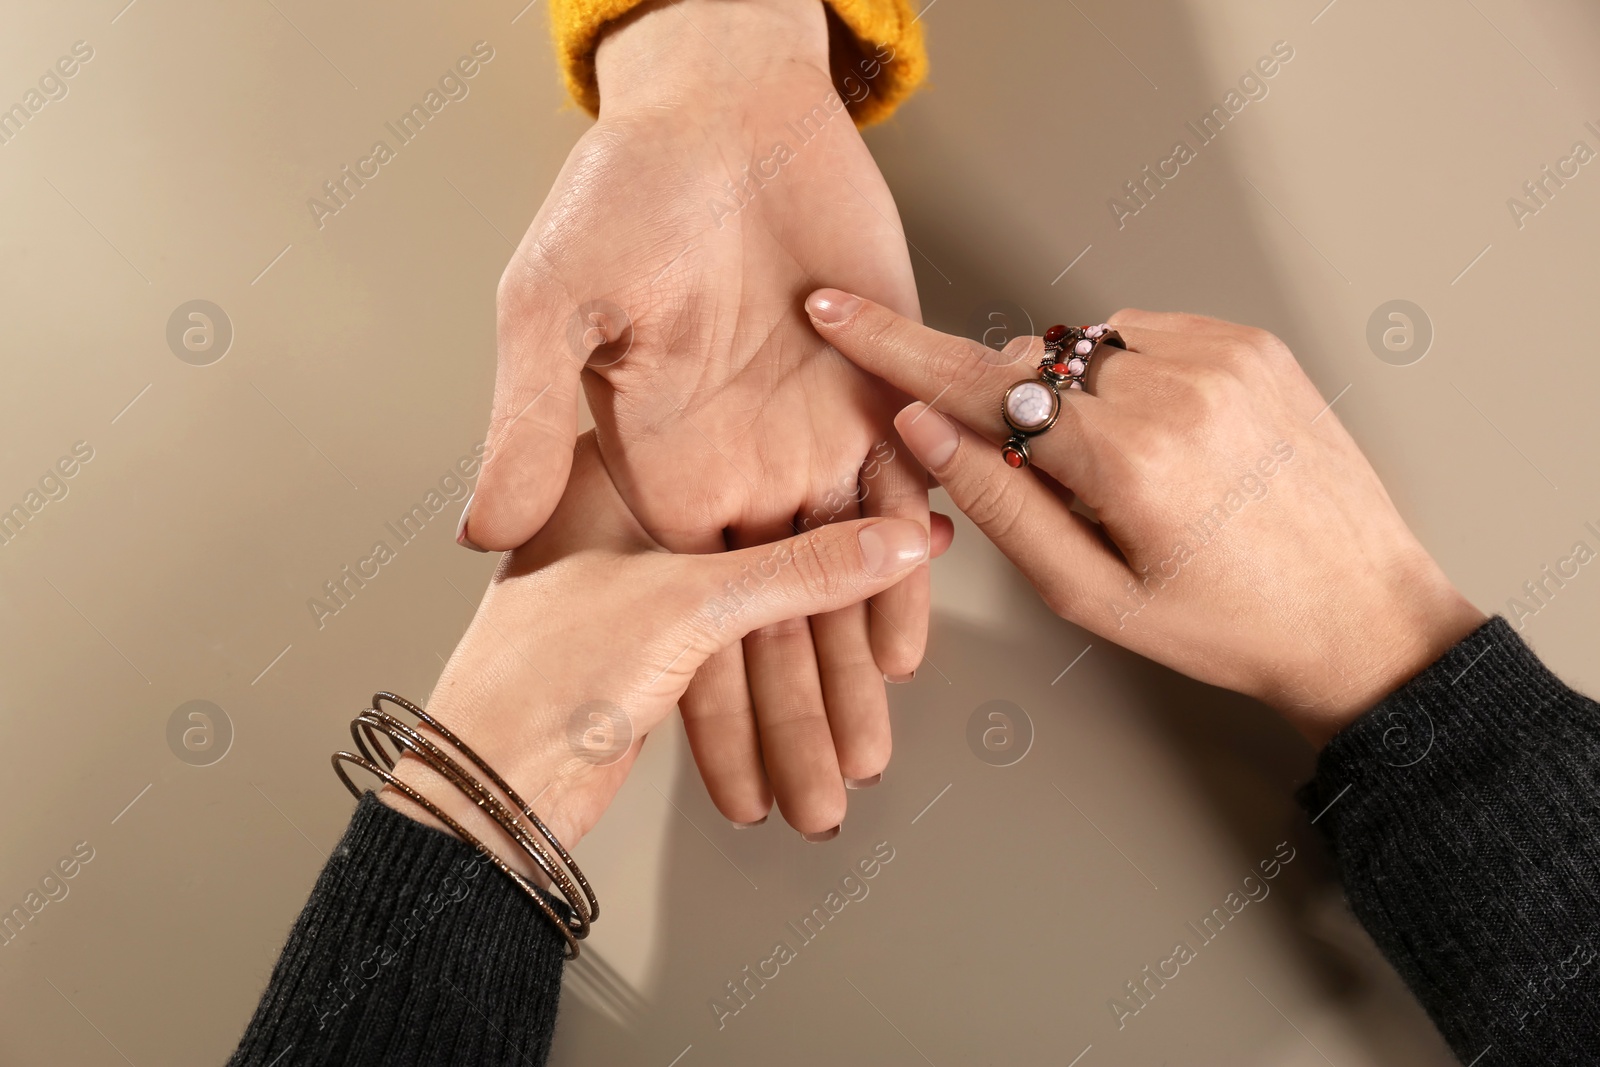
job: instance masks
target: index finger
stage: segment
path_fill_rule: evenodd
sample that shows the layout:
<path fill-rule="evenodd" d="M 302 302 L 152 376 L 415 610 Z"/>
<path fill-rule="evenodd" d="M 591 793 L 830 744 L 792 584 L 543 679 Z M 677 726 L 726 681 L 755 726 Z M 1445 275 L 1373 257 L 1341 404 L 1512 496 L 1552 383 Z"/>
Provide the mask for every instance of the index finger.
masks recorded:
<path fill-rule="evenodd" d="M 1008 389 L 1019 382 L 1039 379 L 1039 369 L 1028 357 L 1037 350 L 1030 346 L 1010 345 L 1002 355 L 976 342 L 930 329 L 871 301 L 834 289 L 821 289 L 810 295 L 806 307 L 818 332 L 843 355 L 870 372 L 1000 444 L 1013 434 L 1001 411 Z M 1048 435 L 1029 437 L 1040 465 L 1087 500 L 1098 497 L 1094 458 L 1113 418 L 1107 402 L 1082 390 L 1062 391 L 1057 418 Z"/>
<path fill-rule="evenodd" d="M 1021 378 L 1038 376 L 1025 356 L 999 353 L 974 341 L 940 332 L 904 317 L 877 303 L 838 290 L 824 289 L 811 294 L 805 306 L 819 334 L 854 363 L 918 399 L 1000 442 L 1011 434 L 1001 415 L 1000 402 L 1007 388 Z M 1007 352 L 1022 353 L 1020 346 Z"/>

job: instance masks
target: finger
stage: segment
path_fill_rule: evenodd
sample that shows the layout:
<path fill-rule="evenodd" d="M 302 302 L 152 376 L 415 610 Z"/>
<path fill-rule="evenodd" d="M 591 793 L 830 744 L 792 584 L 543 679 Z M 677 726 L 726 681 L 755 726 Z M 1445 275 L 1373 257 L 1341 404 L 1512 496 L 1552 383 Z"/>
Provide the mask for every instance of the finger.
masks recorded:
<path fill-rule="evenodd" d="M 1160 312 L 1124 307 L 1107 320 L 1110 325 L 1122 331 L 1132 328 L 1193 337 L 1216 336 L 1236 337 L 1260 332 L 1255 328 L 1207 316 L 1178 312 Z M 1129 338 L 1125 331 L 1123 337 Z"/>
<path fill-rule="evenodd" d="M 846 789 L 866 788 L 879 782 L 893 750 L 885 678 L 872 654 L 867 603 L 862 603 L 812 617 L 810 623 L 822 685 L 823 703 L 840 774 Z"/>
<path fill-rule="evenodd" d="M 834 523 L 776 543 L 713 556 L 673 557 L 710 573 L 690 586 L 722 590 L 701 616 L 708 641 L 725 645 L 733 636 L 831 611 L 865 600 L 904 576 L 927 559 L 928 532 L 918 523 L 902 518 Z M 775 795 L 787 821 L 819 840 L 834 835 L 846 806 L 830 733 L 803 716 L 820 698 L 820 680 L 789 702 L 785 693 L 763 691 L 752 677 L 751 687 L 757 710 L 763 755 Z M 772 676 L 804 677 L 800 671 L 778 663 Z M 773 764 L 773 756 L 782 751 L 782 776 Z M 798 642 L 776 645 L 774 653 L 798 647 Z"/>
<path fill-rule="evenodd" d="M 823 703 L 835 750 L 835 756 L 847 790 L 876 784 L 887 764 L 892 746 L 888 704 L 884 674 L 873 655 L 868 603 L 858 603 L 813 617 L 810 626 L 822 688 Z M 859 517 L 859 503 L 850 497 L 831 520 L 848 521 Z M 813 507 L 806 514 L 814 517 L 819 511 Z"/>
<path fill-rule="evenodd" d="M 999 444 L 1012 434 L 1000 411 L 1009 387 L 1023 380 L 1039 380 L 1032 356 L 1043 351 L 1041 340 L 1021 337 L 1006 346 L 1001 364 L 994 363 L 995 352 L 977 343 L 930 330 L 872 302 L 834 290 L 818 290 L 807 302 L 818 331 L 846 356 L 905 391 L 915 395 Z M 1038 462 L 1092 506 L 1104 499 L 1102 471 L 1109 463 L 1119 473 L 1126 464 L 1106 435 L 1112 423 L 1099 399 L 1080 390 L 1059 390 L 1059 415 L 1047 433 L 1030 439 L 1030 449 Z M 840 317 L 824 323 L 818 316 Z"/>
<path fill-rule="evenodd" d="M 717 809 L 739 829 L 763 822 L 772 807 L 772 794 L 762 761 L 759 731 L 749 688 L 743 650 L 736 642 L 720 648 L 697 670 L 679 702 L 688 742 L 707 791 Z M 729 547 L 720 531 L 707 531 L 679 547 L 686 553 L 723 553 Z"/>
<path fill-rule="evenodd" d="M 620 553 L 648 552 L 660 547 L 635 518 L 605 468 L 594 430 L 577 438 L 569 452 L 571 456 L 567 487 L 542 536 L 516 553 L 508 564 L 508 574 L 525 574 L 583 550 L 607 549 Z M 710 546 L 698 551 L 721 551 L 725 548 L 718 533 Z"/>
<path fill-rule="evenodd" d="M 1117 328 L 1132 353 L 1158 361 L 1177 363 L 1212 362 L 1221 354 L 1237 350 L 1251 328 L 1233 328 L 1231 324 L 1222 323 L 1229 329 L 1177 330 L 1159 328 L 1147 325 L 1128 325 Z M 1162 319 L 1169 325 L 1177 325 L 1179 320 L 1193 316 L 1150 315 L 1150 319 Z M 1253 331 L 1254 337 L 1266 337 L 1265 331 Z M 1114 357 L 1105 363 L 1108 368 L 1116 361 Z"/>
<path fill-rule="evenodd" d="M 707 569 L 712 573 L 685 587 L 719 590 L 700 616 L 706 635 L 719 647 L 752 630 L 785 620 L 819 614 L 862 601 L 895 583 L 928 558 L 928 533 L 920 524 L 904 519 L 866 519 L 829 524 L 773 544 L 710 556 L 673 556 L 685 566 Z"/>
<path fill-rule="evenodd" d="M 762 627 L 745 636 L 743 646 L 761 742 L 762 757 L 776 803 L 785 820 L 810 841 L 821 842 L 836 836 L 846 811 L 844 786 L 825 709 L 808 619 L 803 617 Z"/>
<path fill-rule="evenodd" d="M 760 737 L 747 681 L 742 647 L 736 644 L 717 651 L 699 667 L 679 703 L 690 748 L 707 791 L 717 809 L 739 829 L 763 823 L 772 807 L 772 793 L 763 766 Z"/>
<path fill-rule="evenodd" d="M 954 537 L 954 523 L 949 516 L 939 512 L 930 512 L 930 558 L 939 558 L 951 547 Z"/>
<path fill-rule="evenodd" d="M 925 563 L 898 583 L 874 597 L 870 603 L 870 644 L 880 675 L 891 681 L 910 681 L 922 659 L 926 648 L 931 592 L 929 569 Z M 860 472 L 861 497 L 860 512 L 866 517 L 889 517 L 913 520 L 926 527 L 929 513 L 924 469 L 892 441 L 885 440 L 873 448 Z"/>
<path fill-rule="evenodd" d="M 1003 441 L 1011 432 L 1001 416 L 1001 404 L 1008 387 L 1022 379 L 1039 377 L 1035 365 L 1026 359 L 1032 344 L 1018 340 L 999 354 L 977 342 L 944 334 L 898 315 L 886 307 L 837 290 L 821 289 L 809 296 L 806 307 L 819 334 L 847 358 L 905 392 L 937 407 L 993 441 Z M 1073 397 L 1093 407 L 1095 398 Z"/>
<path fill-rule="evenodd" d="M 676 588 L 717 590 L 696 615 L 703 643 L 710 652 L 725 647 L 743 635 L 792 619 L 801 620 L 861 602 L 899 579 L 927 559 L 928 531 L 913 521 L 890 519 L 835 523 L 773 544 L 715 555 L 668 557 L 696 574 Z M 785 728 L 786 694 L 761 691 L 752 681 L 752 693 L 758 712 L 762 752 L 774 793 L 787 820 L 818 841 L 837 833 L 845 805 L 842 782 L 830 733 L 805 722 L 803 732 Z M 820 680 L 814 690 L 803 690 L 793 705 L 803 708 L 820 700 Z M 776 753 L 782 753 L 781 774 L 772 765 Z"/>
<path fill-rule="evenodd" d="M 1119 331 L 1126 347 L 1104 343 L 1096 344 L 1084 378 L 1084 387 L 1091 395 L 1115 405 L 1120 404 L 1125 406 L 1129 396 L 1129 382 L 1141 372 L 1141 365 L 1148 366 L 1151 359 L 1160 358 L 1150 355 L 1148 350 L 1135 343 L 1134 337 L 1143 338 L 1148 332 L 1131 328 Z"/>
<path fill-rule="evenodd" d="M 936 474 L 953 501 L 1028 578 L 1055 613 L 1078 622 L 1120 593 L 1133 572 L 1102 540 L 1089 521 L 1072 511 L 1056 494 L 1028 472 L 1011 469 L 998 453 L 969 429 L 917 402 L 898 413 L 895 422 L 906 444 L 926 467 Z"/>
<path fill-rule="evenodd" d="M 843 785 L 824 697 L 822 670 L 809 621 L 801 615 L 755 628 L 743 638 L 744 662 L 761 743 L 762 760 L 778 807 L 787 822 L 809 838 L 834 834 L 846 810 Z M 771 544 L 793 529 L 789 522 L 744 527 L 730 531 L 730 544 L 735 548 Z M 747 570 L 739 587 L 748 588 L 753 579 Z M 834 610 L 846 611 L 859 605 L 847 605 Z"/>
<path fill-rule="evenodd" d="M 581 372 L 590 349 L 605 343 L 617 326 L 603 321 L 575 328 L 577 352 L 566 337 L 572 316 L 561 290 L 541 277 L 516 274 L 517 259 L 502 278 L 497 305 L 497 373 L 491 421 L 483 467 L 474 495 L 463 514 L 457 541 L 480 550 L 504 551 L 517 547 L 537 533 L 557 504 L 567 480 L 572 444 L 577 428 L 577 406 Z"/>
<path fill-rule="evenodd" d="M 1111 422 L 1182 409 L 1184 396 L 1214 380 L 1207 372 L 1244 373 L 1277 343 L 1266 332 L 1219 322 L 1216 329 L 1206 325 L 1181 333 L 1142 325 L 1125 325 L 1117 327 L 1129 350 L 1123 352 L 1111 346 L 1100 346 L 1086 376 L 1088 389 L 1112 410 Z M 1197 316 L 1145 314 L 1145 320 L 1180 326 L 1189 321 L 1212 323 Z"/>

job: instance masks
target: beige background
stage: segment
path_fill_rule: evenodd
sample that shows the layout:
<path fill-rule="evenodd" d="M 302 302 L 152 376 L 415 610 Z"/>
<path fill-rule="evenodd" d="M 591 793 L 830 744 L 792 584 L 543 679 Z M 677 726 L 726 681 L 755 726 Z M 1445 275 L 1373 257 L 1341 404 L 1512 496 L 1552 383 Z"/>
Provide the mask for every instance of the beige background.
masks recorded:
<path fill-rule="evenodd" d="M 211 1064 L 227 1056 L 350 803 L 325 763 L 367 692 L 427 693 L 492 565 L 450 543 L 456 508 L 443 514 L 320 632 L 304 604 L 480 439 L 493 376 L 493 286 L 584 119 L 562 104 L 540 4 L 95 1 L 8 9 L 0 42 L 0 102 L 9 105 L 79 39 L 95 56 L 0 154 L 0 311 L 5 347 L 0 507 L 16 503 L 80 440 L 95 456 L 0 554 L 0 703 L 5 742 L 0 904 L 11 908 L 80 840 L 95 857 L 0 955 L 0 1063 Z M 927 12 L 934 82 L 871 140 L 903 212 L 930 321 L 959 331 L 1006 297 L 1043 323 L 1095 319 L 1124 304 L 1200 310 L 1264 325 L 1285 337 L 1371 456 L 1419 533 L 1473 600 L 1495 611 L 1600 521 L 1592 325 L 1600 167 L 1589 165 L 1519 230 L 1505 203 L 1600 121 L 1600 25 L 1580 0 L 1027 2 L 940 1 Z M 817 849 L 778 824 L 736 835 L 702 796 L 675 727 L 647 755 L 608 819 L 580 851 L 609 912 L 569 984 L 555 1062 L 651 1064 L 1424 1064 L 1449 1062 L 1431 1027 L 1347 917 L 1292 791 L 1311 766 L 1308 751 L 1262 710 L 1094 642 L 1043 613 L 1002 560 L 966 526 L 937 573 L 938 615 L 927 667 L 895 696 L 897 757 L 880 789 L 855 796 L 842 837 Z M 304 202 L 479 39 L 496 57 L 428 129 L 319 232 Z M 1286 839 L 1300 851 L 1276 886 L 1120 1033 L 1106 1003 Z M 896 859 L 799 959 L 719 1032 L 707 1003 L 880 840 Z M 1280 39 L 1296 56 L 1201 156 L 1120 231 L 1106 203 Z M 1595 691 L 1600 577 L 1586 571 L 1526 623 L 1525 634 L 1558 671 Z M 967 717 L 991 698 L 1027 708 L 1037 736 L 1021 763 L 996 769 L 967 749 Z M 1364 339 L 1369 314 L 1397 297 L 1422 306 L 1436 334 L 1426 358 L 1402 368 L 1378 360 Z M 167 349 L 167 317 L 196 297 L 221 305 L 236 333 L 225 359 L 195 368 Z M 168 716 L 192 698 L 220 704 L 237 734 L 220 763 L 190 767 L 167 747 Z"/>

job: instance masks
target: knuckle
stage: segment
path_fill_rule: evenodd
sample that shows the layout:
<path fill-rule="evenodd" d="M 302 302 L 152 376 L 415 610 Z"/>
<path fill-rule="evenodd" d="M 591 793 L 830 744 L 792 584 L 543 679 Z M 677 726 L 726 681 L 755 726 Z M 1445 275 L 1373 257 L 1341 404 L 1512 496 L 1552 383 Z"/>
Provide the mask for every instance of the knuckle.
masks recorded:
<path fill-rule="evenodd" d="M 789 554 L 788 565 L 792 567 L 797 584 L 808 595 L 822 599 L 829 599 L 842 590 L 848 567 L 838 539 L 829 530 L 802 537 Z"/>
<path fill-rule="evenodd" d="M 1187 378 L 1187 383 L 1190 401 L 1202 414 L 1213 414 L 1232 409 L 1240 398 L 1244 384 L 1235 370 L 1219 363 L 1202 363 L 1195 365 Z"/>
<path fill-rule="evenodd" d="M 1254 343 L 1248 339 L 1231 337 L 1221 340 L 1215 344 L 1204 362 L 1215 368 L 1220 368 L 1234 374 L 1248 373 L 1258 361 L 1260 354 Z"/>
<path fill-rule="evenodd" d="M 1020 364 L 1014 359 L 999 363 L 993 360 L 995 352 L 975 343 L 954 339 L 944 345 L 929 369 L 934 377 L 946 385 L 950 397 L 979 398 L 993 397 L 997 400 L 1006 387 L 1015 380 L 1019 372 L 1027 374 L 1027 363 Z M 998 422 L 999 407 L 996 403 L 995 416 Z M 1022 354 L 1027 355 L 1027 349 L 1019 349 Z"/>
<path fill-rule="evenodd" d="M 1173 314 L 1172 325 L 1175 331 L 1200 335 L 1213 335 L 1228 325 L 1225 321 L 1214 317 L 1190 312 L 1178 312 Z"/>
<path fill-rule="evenodd" d="M 496 308 L 498 321 L 503 326 L 516 319 L 526 312 L 541 279 L 531 270 L 527 261 L 520 256 L 514 255 L 502 271 L 496 286 Z"/>
<path fill-rule="evenodd" d="M 496 286 L 496 308 L 500 315 L 504 316 L 512 305 L 516 302 L 522 291 L 522 278 L 515 256 L 503 269 Z"/>
<path fill-rule="evenodd" d="M 567 298 L 567 288 L 562 283 L 560 274 L 538 243 L 526 241 L 511 257 L 497 281 L 495 305 L 497 326 L 502 337 L 514 335 L 524 329 L 529 318 Z"/>
<path fill-rule="evenodd" d="M 1288 350 L 1277 336 L 1266 330 L 1254 327 L 1243 327 L 1239 338 L 1251 355 L 1262 356 Z"/>
<path fill-rule="evenodd" d="M 980 480 L 972 486 L 970 499 L 964 509 L 969 518 L 992 539 L 1001 540 L 1007 538 L 1019 521 L 1022 509 L 1022 501 L 1012 479 L 991 478 Z"/>
<path fill-rule="evenodd" d="M 967 391 L 981 387 L 992 371 L 992 364 L 974 354 L 973 349 L 962 341 L 951 341 L 944 345 L 935 362 L 934 370 L 961 391 Z"/>
<path fill-rule="evenodd" d="M 690 685 L 695 691 L 692 715 L 686 715 L 686 721 L 692 720 L 697 728 L 716 732 L 723 740 L 754 736 L 752 711 L 747 689 L 740 688 L 696 686 L 699 676 Z"/>
<path fill-rule="evenodd" d="M 961 337 L 946 335 L 940 335 L 929 348 L 928 355 L 931 369 L 957 371 L 968 367 L 974 363 L 981 362 L 974 354 L 975 349 L 991 357 L 995 354 L 994 350 Z"/>
<path fill-rule="evenodd" d="M 1052 582 L 1040 590 L 1041 598 L 1052 613 L 1061 618 L 1070 618 L 1079 601 L 1075 591 L 1062 582 Z"/>
<path fill-rule="evenodd" d="M 870 349 L 899 352 L 914 348 L 914 344 L 905 323 L 885 310 L 875 309 L 869 312 L 859 311 L 848 321 L 842 324 L 843 329 L 855 328 L 863 344 Z"/>
<path fill-rule="evenodd" d="M 759 645 L 783 644 L 800 637 L 809 635 L 809 620 L 802 617 L 783 621 L 764 626 L 748 635 L 748 640 Z"/>
<path fill-rule="evenodd" d="M 1144 498 L 1150 480 L 1165 482 L 1175 465 L 1180 466 L 1186 450 L 1183 443 L 1188 431 L 1188 425 L 1195 420 L 1182 414 L 1181 409 L 1173 407 L 1171 417 L 1159 423 L 1146 423 L 1129 429 L 1120 444 L 1120 456 L 1125 458 L 1125 464 L 1144 476 L 1125 479 L 1124 499 L 1130 503 Z"/>

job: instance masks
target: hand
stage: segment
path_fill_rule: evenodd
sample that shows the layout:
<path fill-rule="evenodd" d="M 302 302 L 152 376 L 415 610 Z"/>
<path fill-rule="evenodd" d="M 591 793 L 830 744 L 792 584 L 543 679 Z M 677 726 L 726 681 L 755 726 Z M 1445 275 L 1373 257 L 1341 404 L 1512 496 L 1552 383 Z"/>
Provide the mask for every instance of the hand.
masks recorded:
<path fill-rule="evenodd" d="M 923 564 L 929 554 L 929 535 L 921 523 L 902 519 L 867 519 L 835 523 L 773 544 L 720 554 L 678 555 L 665 552 L 632 517 L 607 474 L 592 435 L 578 443 L 567 493 L 539 536 L 506 557 L 429 701 L 428 710 L 487 760 L 524 797 L 569 850 L 592 828 L 621 786 L 648 733 L 671 711 L 702 664 L 749 633 L 788 618 L 834 611 L 878 593 Z M 497 826 L 440 776 L 409 755 L 400 764 L 399 776 L 485 841 L 501 840 Z M 815 819 L 795 826 L 825 840 L 844 818 L 843 788 L 834 797 L 806 799 Z M 436 822 L 393 790 L 384 799 L 424 822 Z M 830 746 L 809 753 L 839 781 Z M 950 528 L 947 520 L 936 525 L 933 548 L 948 546 Z"/>
<path fill-rule="evenodd" d="M 1076 624 L 1205 682 L 1240 691 L 1273 705 L 1314 742 L 1322 743 L 1481 624 L 1485 618 L 1462 597 L 1407 528 L 1371 467 L 1282 342 L 1262 331 L 1198 316 L 1124 310 L 1111 318 L 1132 351 L 1099 350 L 1090 365 L 1089 392 L 1062 391 L 1062 415 L 1051 430 L 1030 439 L 1032 470 L 1009 469 L 997 446 L 1009 435 L 998 406 L 1011 383 L 1037 375 L 1043 341 L 1030 337 L 1007 347 L 1014 364 L 997 366 L 992 350 L 924 328 L 879 305 L 834 290 L 821 290 L 808 303 L 819 333 L 856 362 L 920 398 L 939 397 L 938 410 L 914 403 L 896 417 L 904 441 L 959 505 L 1028 577 L 1054 611 Z M 1072 495 L 1097 514 L 1098 524 L 1070 508 Z"/>
<path fill-rule="evenodd" d="M 802 300 L 820 277 L 842 278 L 910 316 L 918 313 L 914 284 L 892 199 L 830 81 L 825 9 L 817 0 L 683 0 L 642 9 L 604 37 L 597 58 L 602 106 L 599 122 L 579 142 L 503 277 L 499 295 L 499 368 L 488 456 L 463 536 L 484 549 L 511 549 L 535 533 L 562 493 L 575 425 L 580 376 L 598 427 L 599 447 L 623 499 L 652 537 L 675 552 L 706 553 L 766 544 L 817 523 L 893 515 L 928 525 L 925 475 L 902 451 L 891 418 L 904 400 L 828 349 L 808 326 Z M 775 622 L 711 659 L 684 695 L 682 707 L 691 745 L 715 804 L 734 822 L 755 821 L 777 803 L 795 825 L 818 828 L 842 808 L 841 778 L 870 785 L 888 763 L 891 745 L 884 676 L 909 677 L 925 648 L 929 580 L 924 567 L 874 598 L 810 620 Z"/>

